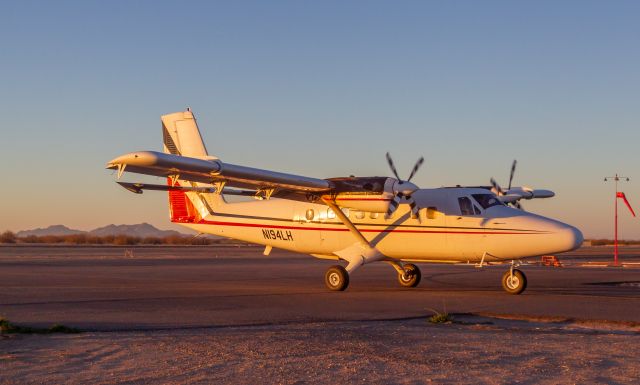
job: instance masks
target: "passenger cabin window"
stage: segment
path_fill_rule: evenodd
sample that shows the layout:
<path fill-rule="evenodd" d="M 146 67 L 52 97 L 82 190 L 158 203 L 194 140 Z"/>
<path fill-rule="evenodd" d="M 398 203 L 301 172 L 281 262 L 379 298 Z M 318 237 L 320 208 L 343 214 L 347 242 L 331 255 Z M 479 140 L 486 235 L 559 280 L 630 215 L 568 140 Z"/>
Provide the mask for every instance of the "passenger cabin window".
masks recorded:
<path fill-rule="evenodd" d="M 473 205 L 469 197 L 461 197 L 459 198 L 458 199 L 459 205 L 460 207 L 461 215 L 465 216 L 466 215 L 474 215 L 474 210 Z"/>
<path fill-rule="evenodd" d="M 363 219 L 365 217 L 365 213 L 362 211 L 354 211 L 355 218 L 358 219 Z"/>
<path fill-rule="evenodd" d="M 312 221 L 314 218 L 314 210 L 312 209 L 308 209 L 305 214 L 305 216 L 308 221 Z"/>
<path fill-rule="evenodd" d="M 479 203 L 482 208 L 487 209 L 487 208 L 499 205 L 503 205 L 502 203 L 495 195 L 491 194 L 472 194 L 472 197 Z"/>
<path fill-rule="evenodd" d="M 330 219 L 335 219 L 336 217 L 336 216 L 335 212 L 331 209 L 329 208 L 327 211 L 327 218 Z"/>
<path fill-rule="evenodd" d="M 375 212 L 371 212 L 370 214 L 370 218 L 373 219 L 377 219 L 379 215 L 379 213 Z"/>

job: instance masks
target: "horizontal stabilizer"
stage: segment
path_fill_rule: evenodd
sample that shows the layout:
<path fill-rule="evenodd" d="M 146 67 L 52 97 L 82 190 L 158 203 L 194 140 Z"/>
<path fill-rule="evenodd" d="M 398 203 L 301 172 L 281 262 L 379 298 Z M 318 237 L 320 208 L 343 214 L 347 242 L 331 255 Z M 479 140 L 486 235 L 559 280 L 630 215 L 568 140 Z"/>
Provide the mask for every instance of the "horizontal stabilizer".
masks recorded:
<path fill-rule="evenodd" d="M 186 192 L 188 191 L 204 193 L 216 193 L 216 187 L 192 187 L 176 186 L 162 185 L 138 183 L 116 182 L 117 183 L 124 188 L 134 193 L 142 194 L 144 190 L 159 191 L 181 191 Z M 257 192 L 255 191 L 224 188 L 222 193 L 226 195 L 251 196 L 255 196 Z"/>
<path fill-rule="evenodd" d="M 206 193 L 213 193 L 216 189 L 213 187 L 187 187 L 179 186 L 159 185 L 151 184 L 137 183 L 117 182 L 119 185 L 128 190 L 135 193 L 140 194 L 145 190 L 164 191 L 192 191 Z"/>

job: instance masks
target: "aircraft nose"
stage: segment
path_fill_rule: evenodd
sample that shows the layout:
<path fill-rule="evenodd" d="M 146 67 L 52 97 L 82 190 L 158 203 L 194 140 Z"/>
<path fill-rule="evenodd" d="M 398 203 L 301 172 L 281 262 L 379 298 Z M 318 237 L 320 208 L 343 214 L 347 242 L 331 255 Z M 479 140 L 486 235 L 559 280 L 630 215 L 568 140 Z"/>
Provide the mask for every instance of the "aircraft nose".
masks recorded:
<path fill-rule="evenodd" d="M 582 245 L 584 239 L 581 231 L 575 227 L 569 225 L 563 224 L 562 228 L 558 230 L 556 234 L 561 241 L 564 251 L 569 251 L 574 250 L 578 248 Z"/>

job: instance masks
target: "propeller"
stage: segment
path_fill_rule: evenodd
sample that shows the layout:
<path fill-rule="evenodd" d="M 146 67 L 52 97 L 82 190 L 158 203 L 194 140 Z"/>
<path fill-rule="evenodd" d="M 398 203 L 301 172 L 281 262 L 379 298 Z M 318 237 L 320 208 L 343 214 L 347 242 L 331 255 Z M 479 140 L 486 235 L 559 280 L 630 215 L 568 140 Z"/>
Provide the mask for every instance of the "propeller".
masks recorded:
<path fill-rule="evenodd" d="M 517 163 L 517 160 L 514 159 L 511 168 L 509 182 L 508 189 L 506 190 L 510 190 L 511 188 L 514 175 Z"/>
<path fill-rule="evenodd" d="M 402 180 L 399 175 L 390 154 L 387 151 L 386 158 L 390 168 L 397 180 L 394 184 L 392 189 L 394 194 L 394 197 L 390 203 L 386 216 L 391 217 L 396 210 L 402 199 L 406 199 L 410 207 L 412 216 L 417 217 L 418 215 L 419 208 L 411 195 L 420 188 L 418 186 L 410 182 L 424 162 L 423 156 L 418 159 L 406 180 Z"/>
<path fill-rule="evenodd" d="M 506 197 L 506 199 L 501 199 L 504 203 L 510 204 L 519 209 L 524 210 L 523 206 L 519 201 L 519 196 L 515 195 L 516 196 L 511 197 L 512 194 L 507 194 L 511 189 L 517 163 L 517 160 L 514 159 L 511 167 L 508 187 L 506 193 L 492 176 L 490 180 L 492 187 L 493 192 L 499 197 Z"/>
<path fill-rule="evenodd" d="M 519 209 L 525 210 L 520 202 L 521 199 L 527 199 L 550 198 L 556 195 L 553 191 L 542 189 L 536 189 L 525 186 L 517 187 L 512 187 L 512 184 L 516 167 L 517 161 L 514 160 L 511 167 L 508 188 L 505 192 L 493 177 L 490 179 L 492 187 L 491 191 L 495 193 L 500 199 L 504 203 L 508 205 L 510 204 Z"/>

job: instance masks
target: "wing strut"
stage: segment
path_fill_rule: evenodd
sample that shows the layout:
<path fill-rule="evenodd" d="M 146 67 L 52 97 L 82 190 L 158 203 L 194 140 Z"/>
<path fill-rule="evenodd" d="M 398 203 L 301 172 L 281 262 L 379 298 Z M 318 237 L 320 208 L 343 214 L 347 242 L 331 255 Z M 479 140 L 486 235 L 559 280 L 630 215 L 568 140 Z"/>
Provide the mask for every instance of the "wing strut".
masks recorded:
<path fill-rule="evenodd" d="M 344 249 L 333 253 L 348 262 L 346 269 L 350 274 L 359 267 L 367 263 L 382 260 L 386 258 L 383 254 L 370 244 L 369 242 L 342 211 L 335 201 L 327 197 L 323 197 L 322 200 L 334 211 L 336 215 L 356 238 L 358 242 Z"/>
<path fill-rule="evenodd" d="M 337 216 L 349 230 L 358 240 L 364 246 L 370 248 L 372 247 L 368 241 L 349 219 L 334 201 L 327 197 L 323 197 L 322 200 L 334 211 Z"/>

